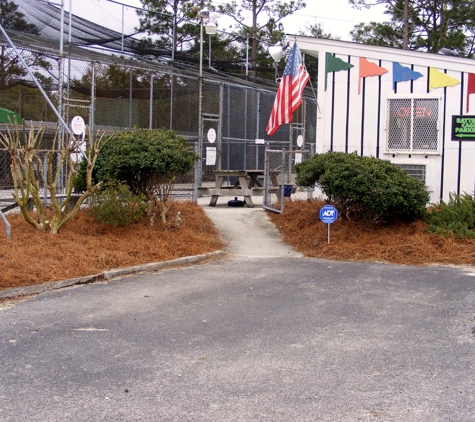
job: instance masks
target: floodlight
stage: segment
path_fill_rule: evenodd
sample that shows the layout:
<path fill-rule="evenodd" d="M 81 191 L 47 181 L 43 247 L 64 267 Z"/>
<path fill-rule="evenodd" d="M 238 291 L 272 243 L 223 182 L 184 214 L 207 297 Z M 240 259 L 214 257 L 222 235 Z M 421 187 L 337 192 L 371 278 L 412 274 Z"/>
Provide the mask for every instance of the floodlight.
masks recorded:
<path fill-rule="evenodd" d="M 269 46 L 268 49 L 269 53 L 274 60 L 275 62 L 279 62 L 282 58 L 283 57 L 284 49 L 279 45 L 275 45 L 277 46 Z"/>
<path fill-rule="evenodd" d="M 214 18 L 211 16 L 210 16 L 206 25 L 205 24 L 205 28 L 206 34 L 211 35 L 216 34 L 217 32 L 217 25 L 215 22 Z"/>

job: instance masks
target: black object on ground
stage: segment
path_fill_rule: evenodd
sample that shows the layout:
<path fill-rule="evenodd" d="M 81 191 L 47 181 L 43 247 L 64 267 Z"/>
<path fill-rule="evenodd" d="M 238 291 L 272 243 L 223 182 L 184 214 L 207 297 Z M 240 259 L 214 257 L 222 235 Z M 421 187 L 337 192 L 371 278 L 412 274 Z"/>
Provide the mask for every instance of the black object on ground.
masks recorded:
<path fill-rule="evenodd" d="M 236 196 L 234 200 L 232 200 L 228 201 L 228 206 L 237 207 L 245 206 L 244 205 L 244 201 L 236 199 L 238 198 Z"/>

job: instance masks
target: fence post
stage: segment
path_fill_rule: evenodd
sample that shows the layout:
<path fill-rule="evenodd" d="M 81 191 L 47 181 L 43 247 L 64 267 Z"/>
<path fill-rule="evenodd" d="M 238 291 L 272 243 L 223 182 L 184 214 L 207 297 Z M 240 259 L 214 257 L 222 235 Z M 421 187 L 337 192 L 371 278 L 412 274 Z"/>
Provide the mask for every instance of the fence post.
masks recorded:
<path fill-rule="evenodd" d="M 154 74 L 152 73 L 150 80 L 150 95 L 149 114 L 149 129 L 151 130 L 153 126 L 152 124 L 153 114 L 153 96 L 154 78 Z"/>
<path fill-rule="evenodd" d="M 256 110 L 256 139 L 259 139 L 260 127 L 260 122 L 259 115 L 260 105 L 261 95 L 260 91 L 256 91 L 256 101 L 257 105 Z M 258 169 L 259 167 L 259 144 L 256 144 L 256 159 L 255 168 Z"/>
<path fill-rule="evenodd" d="M 129 120 L 128 125 L 129 129 L 132 129 L 132 119 L 133 99 L 133 71 L 131 67 L 129 73 L 130 74 L 129 81 Z"/>
<path fill-rule="evenodd" d="M 286 152 L 285 149 L 282 149 L 282 172 L 280 190 L 280 203 L 281 201 L 280 208 L 281 212 L 283 212 L 284 208 L 284 193 L 285 185 L 287 178 L 285 162 L 285 156 Z"/>
<path fill-rule="evenodd" d="M 268 151 L 269 145 L 267 142 L 265 146 L 264 157 L 264 189 L 263 206 L 266 207 L 268 206 L 267 200 L 268 200 L 269 185 L 270 179 L 269 175 L 270 171 L 269 162 L 269 156 Z"/>
<path fill-rule="evenodd" d="M 222 125 L 223 119 L 224 97 L 224 85 L 222 82 L 219 86 L 219 103 L 218 120 L 217 143 L 217 154 L 216 169 L 221 171 L 222 167 Z"/>
<path fill-rule="evenodd" d="M 94 141 L 95 119 L 95 108 L 96 98 L 95 94 L 96 92 L 95 87 L 96 89 L 95 70 L 95 64 L 93 61 L 91 64 L 91 97 L 90 112 L 89 121 L 90 133 L 93 139 L 88 140 L 89 141 L 91 145 Z"/>
<path fill-rule="evenodd" d="M 198 185 L 199 179 L 199 165 L 201 165 L 201 155 L 199 159 L 196 163 L 195 161 L 194 172 L 193 193 L 193 200 L 196 204 L 198 201 L 198 189 L 199 183 Z M 200 149 L 198 144 L 196 143 L 195 142 L 194 147 L 195 153 L 198 154 Z"/>
<path fill-rule="evenodd" d="M 6 228 L 6 237 L 9 239 L 11 236 L 11 226 L 10 224 L 3 213 L 1 209 L 0 210 L 0 216 L 4 223 Z"/>

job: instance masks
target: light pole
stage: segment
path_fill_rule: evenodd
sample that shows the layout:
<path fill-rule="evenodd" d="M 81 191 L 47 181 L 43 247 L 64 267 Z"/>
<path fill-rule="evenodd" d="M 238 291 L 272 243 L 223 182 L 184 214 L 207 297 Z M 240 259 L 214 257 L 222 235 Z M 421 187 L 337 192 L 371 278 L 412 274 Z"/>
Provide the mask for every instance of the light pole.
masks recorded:
<path fill-rule="evenodd" d="M 203 164 L 202 160 L 203 154 L 203 41 L 203 27 L 205 26 L 206 34 L 216 34 L 217 30 L 216 24 L 209 17 L 209 11 L 200 11 L 197 15 L 200 19 L 200 42 L 199 65 L 199 99 L 198 108 L 199 112 L 198 133 L 198 146 L 197 154 L 200 156 L 199 163 L 195 168 L 195 197 L 197 200 L 198 186 L 201 186 L 202 180 L 202 172 Z M 208 19 L 208 23 L 204 25 L 204 18 Z"/>

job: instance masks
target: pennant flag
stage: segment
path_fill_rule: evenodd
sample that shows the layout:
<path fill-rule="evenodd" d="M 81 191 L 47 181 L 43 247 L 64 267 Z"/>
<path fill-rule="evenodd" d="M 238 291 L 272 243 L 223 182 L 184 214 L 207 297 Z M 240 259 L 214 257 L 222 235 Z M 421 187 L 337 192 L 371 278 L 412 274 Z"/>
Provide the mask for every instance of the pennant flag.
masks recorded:
<path fill-rule="evenodd" d="M 466 110 L 467 114 L 469 110 L 469 98 L 470 94 L 475 93 L 475 74 L 469 72 L 468 77 L 467 95 L 466 104 Z"/>
<path fill-rule="evenodd" d="M 348 70 L 353 67 L 354 67 L 354 65 L 344 61 L 341 59 L 335 57 L 330 53 L 326 53 L 325 78 L 325 91 L 327 88 L 327 77 L 328 73 L 333 72 L 341 71 L 344 70 Z"/>
<path fill-rule="evenodd" d="M 360 57 L 359 64 L 360 70 L 358 88 L 358 95 L 360 92 L 361 78 L 372 76 L 379 76 L 383 74 L 388 72 L 388 70 L 375 64 L 376 63 L 369 62 L 366 58 Z"/>
<path fill-rule="evenodd" d="M 446 74 L 437 70 L 437 69 L 431 67 L 429 75 L 429 90 L 436 88 L 451 87 L 460 84 L 460 80 L 449 76 Z"/>
<path fill-rule="evenodd" d="M 280 125 L 292 123 L 292 114 L 298 108 L 302 101 L 302 94 L 305 87 L 310 78 L 310 76 L 304 68 L 302 64 L 300 51 L 297 46 L 297 43 L 294 43 L 291 53 L 285 67 L 283 74 L 276 96 L 269 120 L 267 124 L 266 131 L 269 136 L 273 135 Z"/>
<path fill-rule="evenodd" d="M 397 62 L 393 62 L 393 83 L 402 82 L 404 81 L 415 80 L 423 76 L 421 73 L 413 71 L 409 67 L 405 67 L 400 64 Z"/>

